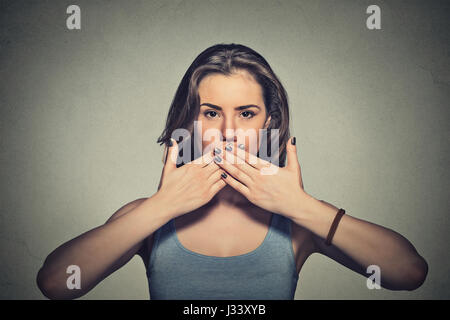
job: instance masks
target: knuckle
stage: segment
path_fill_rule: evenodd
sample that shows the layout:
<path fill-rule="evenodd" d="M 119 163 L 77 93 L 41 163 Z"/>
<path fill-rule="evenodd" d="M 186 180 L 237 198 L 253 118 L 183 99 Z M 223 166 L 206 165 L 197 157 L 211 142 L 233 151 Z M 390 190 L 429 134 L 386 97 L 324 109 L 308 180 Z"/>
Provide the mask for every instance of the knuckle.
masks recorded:
<path fill-rule="evenodd" d="M 213 172 L 219 170 L 220 168 L 216 163 L 212 162 L 209 164 L 208 165 L 209 171 L 210 169 L 212 173 Z"/>
<path fill-rule="evenodd" d="M 203 156 L 201 159 L 200 163 L 198 164 L 203 165 L 208 165 L 210 161 L 209 162 L 209 157 L 207 156 Z"/>

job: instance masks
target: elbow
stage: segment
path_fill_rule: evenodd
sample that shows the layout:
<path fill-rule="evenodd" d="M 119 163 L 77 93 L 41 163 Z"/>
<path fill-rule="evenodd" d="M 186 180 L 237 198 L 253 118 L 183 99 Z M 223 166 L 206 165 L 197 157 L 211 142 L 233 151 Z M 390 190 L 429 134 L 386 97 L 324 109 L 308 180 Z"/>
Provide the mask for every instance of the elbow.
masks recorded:
<path fill-rule="evenodd" d="M 39 271 L 36 278 L 36 282 L 37 286 L 43 295 L 47 298 L 51 300 L 61 300 L 74 299 L 78 297 L 68 292 L 67 288 L 61 288 L 60 283 L 62 281 L 59 281 L 53 277 L 49 276 L 43 266 Z"/>
<path fill-rule="evenodd" d="M 410 268 L 409 285 L 407 289 L 408 291 L 412 291 L 417 289 L 422 286 L 426 279 L 428 272 L 428 265 L 425 259 L 419 256 L 418 262 L 417 262 Z"/>
<path fill-rule="evenodd" d="M 422 286 L 426 279 L 428 272 L 428 265 L 426 261 L 422 257 L 418 256 L 418 259 L 404 268 L 396 272 L 396 275 L 392 275 L 389 280 L 385 279 L 381 286 L 386 289 L 390 290 L 399 291 L 413 291 L 417 289 Z"/>
<path fill-rule="evenodd" d="M 428 265 L 426 261 L 420 256 L 418 256 L 418 259 L 411 264 L 403 271 L 403 275 L 399 281 L 393 287 L 388 289 L 395 290 L 400 290 L 413 291 L 417 289 L 422 286 L 426 279 L 428 272 Z"/>
<path fill-rule="evenodd" d="M 43 268 L 41 268 L 38 273 L 36 278 L 36 282 L 37 286 L 43 295 L 47 298 L 52 300 L 54 299 L 58 299 L 58 297 L 52 292 L 54 292 L 53 288 L 52 283 L 44 274 Z"/>

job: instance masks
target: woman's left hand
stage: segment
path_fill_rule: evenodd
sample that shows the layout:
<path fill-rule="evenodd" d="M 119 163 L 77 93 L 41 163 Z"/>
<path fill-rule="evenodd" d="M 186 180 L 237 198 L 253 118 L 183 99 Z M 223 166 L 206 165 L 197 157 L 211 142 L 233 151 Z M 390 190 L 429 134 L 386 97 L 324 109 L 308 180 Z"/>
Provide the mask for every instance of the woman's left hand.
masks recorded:
<path fill-rule="evenodd" d="M 284 167 L 279 167 L 239 148 L 234 144 L 228 144 L 232 148 L 231 152 L 222 147 L 220 154 L 215 153 L 220 159 L 220 161 L 214 159 L 216 163 L 225 170 L 229 175 L 225 178 L 221 177 L 226 183 L 245 196 L 252 203 L 268 211 L 280 214 L 289 218 L 307 211 L 313 197 L 304 192 L 300 165 L 297 156 L 296 146 L 292 142 L 291 137 L 286 144 L 287 160 L 287 165 Z"/>

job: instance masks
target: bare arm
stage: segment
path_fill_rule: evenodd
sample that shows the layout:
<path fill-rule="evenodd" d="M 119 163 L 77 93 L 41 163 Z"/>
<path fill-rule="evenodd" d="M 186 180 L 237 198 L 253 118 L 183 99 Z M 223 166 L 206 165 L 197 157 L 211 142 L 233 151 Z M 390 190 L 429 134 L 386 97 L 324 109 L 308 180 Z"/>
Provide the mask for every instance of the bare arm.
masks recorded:
<path fill-rule="evenodd" d="M 53 251 L 47 258 L 37 276 L 37 285 L 46 297 L 53 299 L 74 299 L 87 293 L 106 277 L 129 261 L 136 253 L 144 255 L 143 241 L 171 219 L 200 207 L 209 202 L 215 194 L 227 184 L 221 178 L 222 171 L 212 160 L 211 152 L 205 154 L 199 163 L 190 162 L 177 169 L 175 160 L 179 149 L 174 139 L 169 149 L 170 161 L 166 161 L 157 194 L 145 200 L 139 199 L 128 204 L 120 209 L 103 225 L 89 231 L 65 243 Z M 69 276 L 66 272 L 69 265 L 77 265 L 81 271 L 81 289 L 67 289 L 67 280 Z"/>
<path fill-rule="evenodd" d="M 37 284 L 44 295 L 51 299 L 72 299 L 80 297 L 87 293 L 105 278 L 128 262 L 135 254 L 139 254 L 145 239 L 161 226 L 170 220 L 171 215 L 166 204 L 160 201 L 158 197 L 154 196 L 147 199 L 138 199 L 129 203 L 121 208 L 103 225 L 93 229 L 61 245 L 50 254 L 45 261 L 37 276 Z M 68 265 L 76 265 L 80 267 L 81 273 L 81 289 L 68 289 L 66 282 L 69 276 L 66 272 Z"/>
<path fill-rule="evenodd" d="M 309 212 L 295 215 L 294 222 L 305 227 L 314 233 L 313 237 L 316 247 L 316 251 L 329 257 L 347 267 L 367 277 L 366 268 L 370 265 L 376 265 L 380 267 L 381 273 L 381 287 L 392 290 L 413 290 L 418 288 L 425 280 L 428 270 L 428 266 L 424 258 L 419 255 L 413 245 L 404 237 L 398 233 L 389 229 L 351 216 L 346 213 L 340 221 L 330 246 L 324 245 L 324 239 L 326 238 L 333 220 L 336 215 L 338 208 L 324 201 L 310 197 Z"/>

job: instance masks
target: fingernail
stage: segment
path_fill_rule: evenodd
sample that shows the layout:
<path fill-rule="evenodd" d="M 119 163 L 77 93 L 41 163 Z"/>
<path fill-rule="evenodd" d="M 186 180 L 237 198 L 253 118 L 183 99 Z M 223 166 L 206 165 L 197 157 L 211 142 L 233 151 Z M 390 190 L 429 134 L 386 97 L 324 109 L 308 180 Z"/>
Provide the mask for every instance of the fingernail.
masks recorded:
<path fill-rule="evenodd" d="M 220 149 L 216 147 L 214 150 L 214 151 L 216 154 L 220 154 L 221 153 L 221 149 Z"/>
<path fill-rule="evenodd" d="M 225 179 L 227 176 L 225 173 L 222 173 L 221 176 Z"/>
<path fill-rule="evenodd" d="M 293 137 L 291 140 L 292 145 L 295 145 L 296 143 L 296 137 Z"/>
<path fill-rule="evenodd" d="M 245 149 L 245 148 L 244 144 L 239 144 L 238 147 L 243 150 Z"/>
<path fill-rule="evenodd" d="M 172 148 L 173 144 L 172 139 L 170 139 L 168 143 L 170 148 L 171 146 Z"/>
<path fill-rule="evenodd" d="M 232 146 L 230 145 L 228 145 L 224 148 L 228 151 L 232 151 Z"/>
<path fill-rule="evenodd" d="M 222 160 L 220 156 L 217 156 L 213 159 L 217 162 L 221 162 Z"/>

